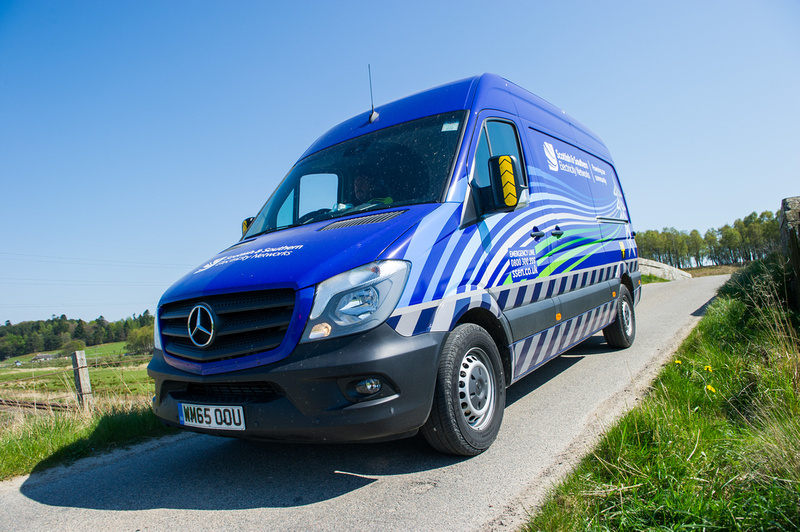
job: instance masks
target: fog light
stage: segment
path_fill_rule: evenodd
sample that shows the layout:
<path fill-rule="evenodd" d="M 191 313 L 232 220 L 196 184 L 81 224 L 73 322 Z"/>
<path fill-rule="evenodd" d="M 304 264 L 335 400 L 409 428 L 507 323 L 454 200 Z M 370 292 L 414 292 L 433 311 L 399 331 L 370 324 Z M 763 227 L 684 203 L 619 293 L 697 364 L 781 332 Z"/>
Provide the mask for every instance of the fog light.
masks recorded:
<path fill-rule="evenodd" d="M 364 380 L 360 382 L 356 385 L 356 390 L 359 394 L 366 395 L 372 395 L 379 392 L 382 387 L 380 380 L 375 378 L 370 378 Z"/>
<path fill-rule="evenodd" d="M 330 335 L 331 331 L 331 326 L 327 323 L 323 322 L 315 325 L 309 334 L 309 339 L 317 339 L 324 338 Z"/>

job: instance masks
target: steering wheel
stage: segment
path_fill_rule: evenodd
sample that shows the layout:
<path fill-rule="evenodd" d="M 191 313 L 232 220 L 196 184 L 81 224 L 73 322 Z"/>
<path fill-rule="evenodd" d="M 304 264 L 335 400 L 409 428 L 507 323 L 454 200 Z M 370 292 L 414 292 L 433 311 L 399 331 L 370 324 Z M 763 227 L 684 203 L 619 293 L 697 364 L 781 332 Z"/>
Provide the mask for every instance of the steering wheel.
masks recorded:
<path fill-rule="evenodd" d="M 299 218 L 296 225 L 301 225 L 310 221 L 316 217 L 322 214 L 329 213 L 331 209 L 323 208 L 308 213 Z"/>

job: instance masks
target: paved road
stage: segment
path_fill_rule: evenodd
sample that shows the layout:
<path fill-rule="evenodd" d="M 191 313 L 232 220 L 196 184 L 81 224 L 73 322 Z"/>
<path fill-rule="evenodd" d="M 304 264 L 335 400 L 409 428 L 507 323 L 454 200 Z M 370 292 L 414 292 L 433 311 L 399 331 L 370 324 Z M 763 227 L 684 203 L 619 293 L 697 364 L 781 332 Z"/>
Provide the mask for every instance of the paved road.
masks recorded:
<path fill-rule="evenodd" d="M 508 530 L 523 522 L 527 510 L 540 501 L 550 483 L 562 476 L 613 419 L 634 404 L 661 365 L 691 329 L 725 277 L 710 277 L 645 286 L 641 304 L 637 307 L 638 331 L 635 346 L 625 351 L 610 351 L 598 335 L 510 387 L 503 426 L 495 444 L 485 453 L 469 460 L 435 454 L 418 438 L 382 444 L 327 446 L 260 444 L 184 433 L 98 458 L 84 460 L 67 468 L 47 471 L 0 483 L 0 530 L 370 530 Z"/>

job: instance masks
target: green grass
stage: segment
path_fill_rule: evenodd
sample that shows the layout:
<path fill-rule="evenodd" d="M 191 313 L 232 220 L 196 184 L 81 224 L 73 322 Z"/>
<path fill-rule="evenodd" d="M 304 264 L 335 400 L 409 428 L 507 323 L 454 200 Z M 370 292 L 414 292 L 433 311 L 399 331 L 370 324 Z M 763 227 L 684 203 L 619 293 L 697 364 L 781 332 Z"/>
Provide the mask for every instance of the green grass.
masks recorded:
<path fill-rule="evenodd" d="M 43 394 L 68 394 L 74 391 L 73 373 L 70 365 L 63 367 L 57 367 L 49 366 L 32 369 L 26 368 L 16 368 L 0 370 L 0 397 L 13 398 L 17 395 L 24 392 L 28 394 L 37 392 Z M 93 392 L 99 396 L 107 396 L 112 397 L 134 395 L 152 396 L 154 389 L 154 384 L 147 374 L 143 359 L 138 361 L 140 366 L 111 366 L 89 367 L 90 380 Z"/>
<path fill-rule="evenodd" d="M 800 514 L 800 404 L 797 385 L 800 378 L 796 317 L 785 309 L 777 260 L 770 264 L 761 263 L 736 275 L 708 309 L 707 313 L 653 385 L 649 395 L 606 434 L 599 445 L 551 495 L 538 514 L 533 517 L 525 530 L 631 530 L 798 530 Z"/>
<path fill-rule="evenodd" d="M 29 367 L 42 367 L 66 365 L 71 364 L 71 357 L 58 357 L 59 351 L 46 351 L 42 354 L 52 354 L 59 358 L 50 361 L 32 362 L 32 359 L 40 353 L 32 353 L 16 357 L 9 358 L 1 363 L 4 368 L 14 368 L 14 361 L 18 361 Z M 127 352 L 126 348 L 127 342 L 114 342 L 90 347 L 86 347 L 84 351 L 88 362 L 92 362 L 95 359 L 101 360 L 113 355 L 121 356 Z"/>
<path fill-rule="evenodd" d="M 643 274 L 641 279 L 643 284 L 658 283 L 669 282 L 669 280 L 650 274 L 645 274 L 644 276 Z"/>
<path fill-rule="evenodd" d="M 21 419 L 5 422 L 0 437 L 0 481 L 57 465 L 67 464 L 81 458 L 137 443 L 153 437 L 164 435 L 174 431 L 158 421 L 147 403 L 132 406 L 115 408 L 108 411 L 89 414 L 70 412 L 57 412 L 41 414 L 17 414 Z"/>
<path fill-rule="evenodd" d="M 86 357 L 116 355 L 120 355 L 126 352 L 126 342 L 116 342 L 87 347 L 85 350 Z"/>
<path fill-rule="evenodd" d="M 120 396 L 133 395 L 142 395 L 150 397 L 154 394 L 155 390 L 154 382 L 148 376 L 145 368 L 111 367 L 113 368 L 90 369 L 90 381 L 92 385 L 93 392 L 97 394 L 108 394 Z"/>
<path fill-rule="evenodd" d="M 97 397 L 122 397 L 134 395 L 153 396 L 154 384 L 146 372 L 145 365 L 150 359 L 149 355 L 125 356 L 125 341 L 89 347 L 85 351 L 93 391 Z M 13 398 L 22 393 L 29 397 L 32 393 L 67 395 L 74 392 L 74 386 L 71 357 L 63 357 L 48 361 L 32 362 L 33 354 L 13 359 L 23 361 L 22 368 L 7 362 L 0 370 L 0 397 Z"/>
<path fill-rule="evenodd" d="M 157 419 L 150 408 L 150 399 L 154 393 L 154 384 L 146 372 L 145 366 L 150 356 L 123 356 L 125 342 L 86 348 L 87 360 L 95 405 L 89 412 L 36 412 L 21 410 L 0 412 L 0 480 L 65 463 L 90 455 L 172 432 Z M 76 404 L 71 358 L 64 358 L 42 362 L 31 362 L 32 354 L 16 360 L 24 360 L 23 367 L 6 366 L 0 369 L 0 397 L 31 401 Z"/>

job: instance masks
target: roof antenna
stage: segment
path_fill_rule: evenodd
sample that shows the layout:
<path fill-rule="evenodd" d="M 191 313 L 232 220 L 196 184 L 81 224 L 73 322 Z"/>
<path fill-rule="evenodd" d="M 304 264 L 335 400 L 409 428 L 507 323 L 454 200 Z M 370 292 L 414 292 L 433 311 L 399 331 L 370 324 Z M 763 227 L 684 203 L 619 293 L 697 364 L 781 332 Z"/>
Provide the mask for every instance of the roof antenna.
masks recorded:
<path fill-rule="evenodd" d="M 378 119 L 379 115 L 375 110 L 374 105 L 373 92 L 371 74 L 371 66 L 372 65 L 368 64 L 369 80 L 370 86 L 371 108 L 371 112 L 369 118 L 369 124 L 373 123 L 374 121 Z"/>

